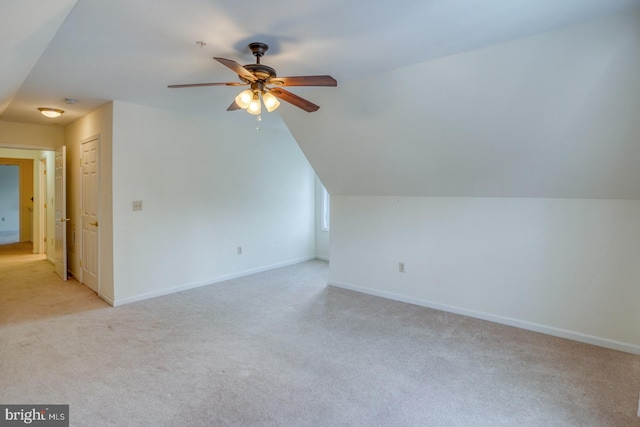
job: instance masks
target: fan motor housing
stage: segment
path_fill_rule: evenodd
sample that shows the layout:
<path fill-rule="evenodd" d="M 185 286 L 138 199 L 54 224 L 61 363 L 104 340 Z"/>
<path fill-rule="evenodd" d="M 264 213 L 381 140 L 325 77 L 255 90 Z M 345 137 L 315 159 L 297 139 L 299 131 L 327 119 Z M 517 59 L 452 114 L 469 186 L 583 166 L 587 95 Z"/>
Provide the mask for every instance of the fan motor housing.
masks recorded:
<path fill-rule="evenodd" d="M 268 66 L 261 64 L 249 64 L 243 66 L 260 80 L 265 81 L 271 78 L 276 77 L 276 71 L 272 68 Z M 249 81 L 242 79 L 246 82 Z"/>

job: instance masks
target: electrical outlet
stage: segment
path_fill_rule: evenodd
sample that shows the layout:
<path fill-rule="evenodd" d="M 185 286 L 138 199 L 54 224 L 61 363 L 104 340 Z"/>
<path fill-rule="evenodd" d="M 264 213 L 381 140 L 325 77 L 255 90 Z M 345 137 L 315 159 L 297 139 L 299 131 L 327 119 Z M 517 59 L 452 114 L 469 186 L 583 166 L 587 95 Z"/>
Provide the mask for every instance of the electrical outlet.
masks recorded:
<path fill-rule="evenodd" d="M 135 211 L 142 211 L 143 209 L 143 202 L 141 201 L 133 201 L 132 204 L 132 210 Z"/>
<path fill-rule="evenodd" d="M 403 262 L 399 262 L 398 266 L 399 270 L 400 273 L 404 273 L 405 271 L 405 263 Z"/>
<path fill-rule="evenodd" d="M 237 249 L 237 254 L 240 255 L 241 255 L 243 250 L 242 247 L 243 246 L 238 246 Z"/>

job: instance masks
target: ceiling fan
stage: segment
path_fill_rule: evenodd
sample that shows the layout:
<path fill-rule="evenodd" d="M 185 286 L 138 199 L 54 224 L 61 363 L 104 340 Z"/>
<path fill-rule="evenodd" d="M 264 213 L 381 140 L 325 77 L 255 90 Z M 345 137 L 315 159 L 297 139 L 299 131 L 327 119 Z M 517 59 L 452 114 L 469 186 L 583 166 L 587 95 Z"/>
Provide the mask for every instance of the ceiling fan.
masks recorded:
<path fill-rule="evenodd" d="M 268 49 L 268 45 L 260 42 L 254 42 L 247 45 L 256 59 L 256 64 L 241 65 L 235 61 L 218 57 L 213 58 L 219 62 L 234 71 L 242 82 L 199 83 L 191 84 L 168 85 L 169 88 L 178 88 L 212 86 L 250 86 L 250 89 L 245 90 L 239 94 L 226 111 L 232 111 L 240 109 L 244 109 L 251 114 L 257 115 L 261 113 L 261 100 L 268 112 L 274 111 L 280 104 L 279 99 L 289 103 L 308 112 L 315 112 L 321 107 L 309 101 L 282 88 L 282 86 L 337 86 L 337 81 L 332 77 L 328 75 L 277 77 L 275 69 L 260 63 L 260 59 Z"/>

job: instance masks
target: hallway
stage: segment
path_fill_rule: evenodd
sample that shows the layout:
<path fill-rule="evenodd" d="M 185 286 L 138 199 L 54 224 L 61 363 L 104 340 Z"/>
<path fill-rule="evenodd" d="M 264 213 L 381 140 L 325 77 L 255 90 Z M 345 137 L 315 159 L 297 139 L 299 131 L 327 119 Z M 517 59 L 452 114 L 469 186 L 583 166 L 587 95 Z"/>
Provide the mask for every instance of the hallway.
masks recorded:
<path fill-rule="evenodd" d="M 16 243 L 7 245 L 0 245 L 0 325 L 31 321 L 85 311 L 110 307 L 107 303 L 102 300 L 92 291 L 85 286 L 72 279 L 63 282 L 55 273 L 53 265 L 45 259 L 45 255 L 32 253 L 32 243 Z"/>

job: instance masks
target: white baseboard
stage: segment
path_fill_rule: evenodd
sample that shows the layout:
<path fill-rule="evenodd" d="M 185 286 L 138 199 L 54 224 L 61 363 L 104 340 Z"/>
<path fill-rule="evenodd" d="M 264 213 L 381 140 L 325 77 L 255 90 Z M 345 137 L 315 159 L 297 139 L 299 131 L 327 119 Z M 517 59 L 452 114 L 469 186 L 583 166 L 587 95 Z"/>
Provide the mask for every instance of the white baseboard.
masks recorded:
<path fill-rule="evenodd" d="M 433 302 L 390 292 L 367 288 L 350 284 L 337 282 L 330 282 L 328 285 L 336 287 L 371 295 L 384 298 L 443 311 L 466 316 L 536 332 L 598 346 L 633 354 L 640 355 L 640 346 L 632 344 L 586 334 L 554 327 L 487 313 L 480 312 Z"/>
<path fill-rule="evenodd" d="M 201 281 L 189 283 L 169 288 L 120 299 L 111 300 L 99 295 L 114 307 L 141 301 L 148 299 L 175 293 L 199 287 L 213 284 L 266 271 L 311 260 L 317 258 L 314 256 L 309 256 L 295 259 L 279 263 L 242 271 Z"/>
<path fill-rule="evenodd" d="M 112 306 L 115 306 L 115 303 L 113 299 L 102 293 L 99 293 L 98 296 L 106 302 Z"/>

